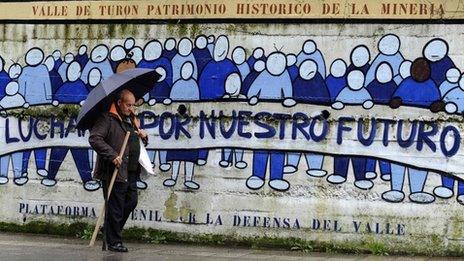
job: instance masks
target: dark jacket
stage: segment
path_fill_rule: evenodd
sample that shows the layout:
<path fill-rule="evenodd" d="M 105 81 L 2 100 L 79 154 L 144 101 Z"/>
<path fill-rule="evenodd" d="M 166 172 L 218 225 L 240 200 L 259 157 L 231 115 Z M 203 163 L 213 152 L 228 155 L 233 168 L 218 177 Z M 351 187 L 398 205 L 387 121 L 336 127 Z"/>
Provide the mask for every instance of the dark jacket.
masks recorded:
<path fill-rule="evenodd" d="M 91 146 L 97 153 L 97 159 L 95 167 L 94 176 L 95 179 L 104 180 L 110 180 L 115 167 L 115 166 L 111 161 L 118 156 L 123 144 L 126 133 L 121 119 L 115 110 L 113 106 L 111 111 L 102 114 L 90 131 L 89 142 Z M 122 163 L 119 169 L 116 179 L 117 182 L 128 182 L 128 173 L 127 166 L 129 159 L 129 146 L 126 146 L 126 148 L 122 158 Z"/>

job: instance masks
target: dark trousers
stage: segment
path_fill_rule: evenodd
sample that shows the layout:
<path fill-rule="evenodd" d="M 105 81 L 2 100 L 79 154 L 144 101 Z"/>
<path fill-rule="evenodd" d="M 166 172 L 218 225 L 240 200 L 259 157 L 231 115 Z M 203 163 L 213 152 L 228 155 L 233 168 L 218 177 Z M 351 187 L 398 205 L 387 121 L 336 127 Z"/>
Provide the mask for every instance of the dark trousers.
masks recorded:
<path fill-rule="evenodd" d="M 136 182 L 131 180 L 130 182 L 115 182 L 107 205 L 104 228 L 106 233 L 106 242 L 111 245 L 117 243 L 122 242 L 122 230 L 131 212 L 136 208 L 138 200 L 137 189 Z M 109 182 L 109 181 L 102 180 L 104 197 L 106 200 Z"/>

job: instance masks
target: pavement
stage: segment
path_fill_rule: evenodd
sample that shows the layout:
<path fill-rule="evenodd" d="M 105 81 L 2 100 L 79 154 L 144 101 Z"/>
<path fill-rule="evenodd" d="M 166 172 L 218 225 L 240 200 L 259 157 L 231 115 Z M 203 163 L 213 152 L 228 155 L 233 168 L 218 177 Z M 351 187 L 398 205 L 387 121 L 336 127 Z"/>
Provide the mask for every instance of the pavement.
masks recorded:
<path fill-rule="evenodd" d="M 15 260 L 22 261 L 27 261 L 31 260 L 38 261 L 68 260 L 70 261 L 77 260 L 82 261 L 89 260 L 114 260 L 118 261 L 133 260 L 141 261 L 146 260 L 168 260 L 193 261 L 200 260 L 204 261 L 215 260 L 285 260 L 316 260 L 425 260 L 463 260 L 463 258 L 444 258 L 389 256 L 385 257 L 369 255 L 349 255 L 325 253 L 307 253 L 290 251 L 274 250 L 260 250 L 234 247 L 230 248 L 226 247 L 216 247 L 193 245 L 167 244 L 153 244 L 127 243 L 126 245 L 129 249 L 129 253 L 116 253 L 108 251 L 101 251 L 101 242 L 97 242 L 95 247 L 88 247 L 89 240 L 84 240 L 50 236 L 10 233 L 6 233 L 0 232 L 0 261 L 6 261 Z"/>

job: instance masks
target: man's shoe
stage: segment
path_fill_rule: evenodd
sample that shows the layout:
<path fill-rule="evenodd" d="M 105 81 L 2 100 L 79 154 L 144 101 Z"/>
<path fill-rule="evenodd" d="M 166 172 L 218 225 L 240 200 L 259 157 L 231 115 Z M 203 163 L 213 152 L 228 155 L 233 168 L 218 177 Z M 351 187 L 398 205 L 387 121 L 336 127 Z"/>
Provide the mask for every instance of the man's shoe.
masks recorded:
<path fill-rule="evenodd" d="M 113 245 L 108 245 L 108 249 L 111 251 L 116 252 L 128 252 L 128 250 L 120 241 L 119 243 L 111 244 Z"/>

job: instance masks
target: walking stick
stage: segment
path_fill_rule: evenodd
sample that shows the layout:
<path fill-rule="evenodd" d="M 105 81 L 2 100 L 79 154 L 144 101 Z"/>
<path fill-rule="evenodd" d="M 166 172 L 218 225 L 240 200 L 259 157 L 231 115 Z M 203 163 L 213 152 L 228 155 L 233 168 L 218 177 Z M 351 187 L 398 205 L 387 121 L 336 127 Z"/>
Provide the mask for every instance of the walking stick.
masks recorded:
<path fill-rule="evenodd" d="M 117 166 L 114 170 L 110 183 L 108 187 L 107 195 L 101 209 L 100 214 L 98 217 L 96 225 L 94 229 L 93 234 L 91 240 L 89 244 L 90 247 L 94 246 L 95 241 L 98 233 L 98 231 L 101 225 L 102 220 L 102 216 L 104 216 L 107 203 L 110 197 L 113 186 L 116 179 L 117 173 L 119 169 Z M 130 132 L 126 132 L 125 138 L 123 144 L 119 153 L 119 157 L 122 158 L 124 154 L 125 149 L 127 145 L 130 134 Z M 103 243 L 106 245 L 106 242 Z M 106 240 L 106 238 L 103 239 Z M 105 226 L 107 225 L 106 223 Z"/>

